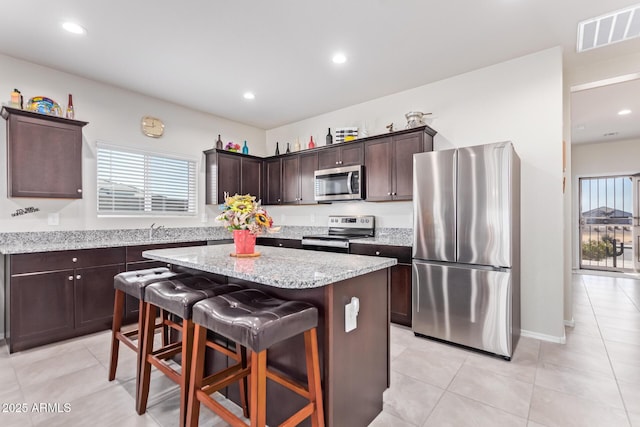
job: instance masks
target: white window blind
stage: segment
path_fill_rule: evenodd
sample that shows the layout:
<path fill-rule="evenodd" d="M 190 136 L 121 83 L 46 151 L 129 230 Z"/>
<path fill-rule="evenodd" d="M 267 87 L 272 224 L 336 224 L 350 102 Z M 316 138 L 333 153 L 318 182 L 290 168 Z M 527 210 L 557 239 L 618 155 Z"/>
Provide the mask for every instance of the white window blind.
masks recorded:
<path fill-rule="evenodd" d="M 166 215 L 196 215 L 196 161 L 174 157 L 163 154 L 138 151 L 98 143 L 97 149 L 97 194 L 98 214 L 107 215 L 157 216 Z"/>

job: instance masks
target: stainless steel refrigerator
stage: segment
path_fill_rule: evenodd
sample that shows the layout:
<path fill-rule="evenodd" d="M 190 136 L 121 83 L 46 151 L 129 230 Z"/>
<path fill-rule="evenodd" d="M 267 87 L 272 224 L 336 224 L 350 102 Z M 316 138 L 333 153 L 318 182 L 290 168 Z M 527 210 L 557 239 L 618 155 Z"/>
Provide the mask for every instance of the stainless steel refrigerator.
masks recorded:
<path fill-rule="evenodd" d="M 485 351 L 510 359 L 520 335 L 520 161 L 510 142 L 492 144 L 414 154 L 413 175 L 414 233 L 412 271 L 413 311 L 412 329 L 416 335 L 430 337 Z"/>

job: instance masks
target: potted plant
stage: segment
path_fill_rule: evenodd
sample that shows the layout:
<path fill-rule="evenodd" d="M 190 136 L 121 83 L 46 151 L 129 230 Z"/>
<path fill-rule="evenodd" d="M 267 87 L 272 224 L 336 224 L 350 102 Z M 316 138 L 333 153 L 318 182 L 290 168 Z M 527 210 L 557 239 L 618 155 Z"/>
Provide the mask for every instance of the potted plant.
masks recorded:
<path fill-rule="evenodd" d="M 229 231 L 233 232 L 234 241 L 236 250 L 235 254 L 240 255 L 255 254 L 255 247 L 256 237 L 264 232 L 277 232 L 281 228 L 273 226 L 273 220 L 268 214 L 266 210 L 260 206 L 260 202 L 256 201 L 256 197 L 249 194 L 243 195 L 236 194 L 232 197 L 225 193 L 225 203 L 221 205 L 222 213 L 216 219 L 224 224 Z"/>

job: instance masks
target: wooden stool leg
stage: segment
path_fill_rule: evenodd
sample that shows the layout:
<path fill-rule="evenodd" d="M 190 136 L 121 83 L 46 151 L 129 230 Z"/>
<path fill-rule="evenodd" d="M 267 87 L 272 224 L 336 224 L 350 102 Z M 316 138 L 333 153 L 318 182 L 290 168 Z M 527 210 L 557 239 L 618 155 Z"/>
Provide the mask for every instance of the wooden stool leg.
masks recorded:
<path fill-rule="evenodd" d="M 139 379 L 139 393 L 137 397 L 137 411 L 139 415 L 145 414 L 148 398 L 150 382 L 151 366 L 148 357 L 153 351 L 153 345 L 155 324 L 156 312 L 156 307 L 150 303 L 145 303 L 143 308 L 144 312 L 144 323 L 143 342 L 141 347 L 139 343 L 139 351 L 141 351 L 141 375 Z"/>
<path fill-rule="evenodd" d="M 117 367 L 119 352 L 119 341 L 116 337 L 116 334 L 121 331 L 123 312 L 124 314 L 124 306 L 125 294 L 121 290 L 117 289 L 115 291 L 114 308 L 112 328 L 111 354 L 108 380 L 112 382 L 115 378 Z"/>
<path fill-rule="evenodd" d="M 180 426 L 184 427 L 186 418 L 189 390 L 189 386 L 191 371 L 192 354 L 193 350 L 194 324 L 191 319 L 184 319 L 182 329 L 182 352 L 180 384 L 181 389 L 180 410 Z"/>
<path fill-rule="evenodd" d="M 144 312 L 145 306 L 143 301 L 139 299 L 138 318 L 138 322 L 137 329 L 138 327 L 137 344 L 138 344 L 137 348 L 136 383 L 136 398 L 137 400 L 140 390 L 140 385 L 142 362 L 142 350 L 144 339 L 144 328 L 145 330 L 144 319 L 145 321 Z"/>
<path fill-rule="evenodd" d="M 197 427 L 198 423 L 200 407 L 200 403 L 195 392 L 201 388 L 204 375 L 204 365 L 206 344 L 205 346 L 207 332 L 206 328 L 196 324 L 194 331 L 194 338 L 192 358 L 191 378 L 189 382 L 189 392 L 186 417 L 186 426 L 191 427 Z"/>
<path fill-rule="evenodd" d="M 240 380 L 239 384 L 240 392 L 240 400 L 243 410 L 243 414 L 245 418 L 249 418 L 249 409 L 247 399 L 247 377 L 245 377 Z M 236 342 L 236 354 L 239 355 L 242 368 L 247 367 L 246 352 L 240 344 Z"/>
<path fill-rule="evenodd" d="M 251 353 L 251 364 L 250 401 L 251 427 L 265 427 L 266 423 L 266 359 L 267 351 L 264 350 L 258 353 L 254 352 Z"/>
<path fill-rule="evenodd" d="M 310 401 L 314 403 L 314 412 L 311 419 L 313 427 L 324 427 L 324 415 L 322 391 L 319 364 L 319 360 L 317 340 L 317 332 L 316 328 L 312 328 L 304 333 L 306 359 L 306 363 Z"/>
<path fill-rule="evenodd" d="M 162 340 L 162 346 L 164 347 L 168 345 L 169 343 L 169 339 L 170 329 L 167 325 L 167 321 L 169 317 L 168 311 L 161 309 L 160 312 L 161 323 L 162 327 L 161 326 Z"/>

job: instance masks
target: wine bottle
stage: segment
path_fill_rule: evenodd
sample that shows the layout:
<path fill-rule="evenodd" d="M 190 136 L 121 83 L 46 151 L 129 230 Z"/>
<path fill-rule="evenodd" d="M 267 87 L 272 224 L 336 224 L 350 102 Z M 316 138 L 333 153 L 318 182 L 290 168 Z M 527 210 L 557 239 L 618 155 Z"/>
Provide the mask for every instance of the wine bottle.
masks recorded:
<path fill-rule="evenodd" d="M 72 98 L 72 94 L 69 94 L 68 97 L 68 103 L 66 111 L 65 117 L 69 119 L 74 119 L 75 116 L 74 111 L 73 103 Z"/>
<path fill-rule="evenodd" d="M 315 144 L 313 140 L 313 136 L 310 136 L 310 140 L 308 144 L 308 148 L 310 149 L 315 148 Z"/>
<path fill-rule="evenodd" d="M 298 139 L 297 137 L 296 142 L 294 145 L 294 151 L 300 151 L 301 147 L 299 141 L 299 137 Z"/>
<path fill-rule="evenodd" d="M 242 153 L 244 154 L 248 154 L 249 152 L 249 148 L 248 148 L 246 140 L 245 139 L 244 144 L 242 148 Z"/>
<path fill-rule="evenodd" d="M 330 128 L 328 128 L 328 133 L 326 137 L 326 145 L 331 145 L 333 142 L 333 138 L 330 131 Z"/>
<path fill-rule="evenodd" d="M 279 142 L 276 142 L 276 146 L 275 155 L 280 155 L 279 144 Z"/>
<path fill-rule="evenodd" d="M 290 147 L 290 143 L 287 143 L 287 146 L 285 154 L 287 154 L 291 152 Z"/>
<path fill-rule="evenodd" d="M 222 142 L 220 134 L 219 133 L 216 143 L 216 149 L 221 150 L 223 149 L 223 142 Z"/>

